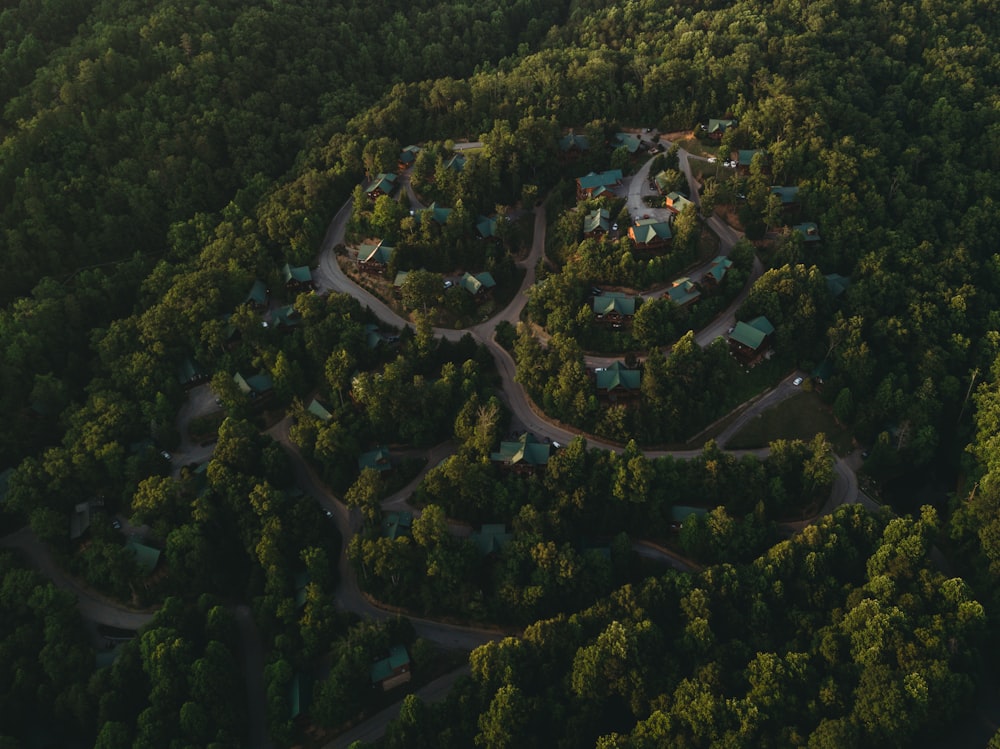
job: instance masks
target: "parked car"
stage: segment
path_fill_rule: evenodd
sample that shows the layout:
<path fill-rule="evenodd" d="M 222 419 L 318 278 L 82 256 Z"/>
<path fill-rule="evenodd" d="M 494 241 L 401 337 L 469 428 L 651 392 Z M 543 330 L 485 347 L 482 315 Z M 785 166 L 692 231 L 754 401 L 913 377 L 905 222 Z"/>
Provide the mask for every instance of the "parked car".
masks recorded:
<path fill-rule="evenodd" d="M 170 461 L 172 460 L 172 456 L 168 451 L 164 450 L 160 452 L 160 456 L 165 460 L 169 462 Z"/>
<path fill-rule="evenodd" d="M 122 526 L 122 525 L 121 521 L 117 518 L 113 518 L 112 522 L 112 526 L 114 530 L 121 530 Z"/>
<path fill-rule="evenodd" d="M 803 382 L 803 378 L 801 377 L 796 377 L 793 381 L 792 385 L 796 386 L 800 386 Z"/>

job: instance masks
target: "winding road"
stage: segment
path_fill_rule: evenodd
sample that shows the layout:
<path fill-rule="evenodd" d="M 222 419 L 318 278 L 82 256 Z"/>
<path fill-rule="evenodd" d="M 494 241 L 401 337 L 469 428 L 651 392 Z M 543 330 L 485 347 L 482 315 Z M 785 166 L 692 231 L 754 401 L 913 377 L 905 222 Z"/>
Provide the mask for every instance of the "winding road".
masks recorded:
<path fill-rule="evenodd" d="M 503 383 L 501 394 L 517 422 L 534 435 L 568 444 L 580 432 L 557 424 L 536 409 L 516 379 L 514 359 L 493 339 L 494 328 L 501 321 L 517 324 L 535 281 L 535 268 L 543 256 L 547 219 L 544 205 L 536 208 L 532 251 L 517 264 L 525 270 L 524 280 L 510 304 L 489 320 L 465 330 L 435 328 L 435 334 L 454 342 L 469 334 L 492 354 Z M 378 621 L 394 615 L 373 603 L 361 591 L 346 554 L 347 543 L 361 527 L 360 514 L 347 508 L 322 482 L 288 438 L 289 416 L 267 431 L 287 451 L 300 486 L 330 511 L 345 544 L 338 562 L 340 579 L 335 600 L 340 608 Z M 138 629 L 152 619 L 152 611 L 132 611 L 78 583 L 59 568 L 43 544 L 26 528 L 0 539 L 0 546 L 21 549 L 39 570 L 59 586 L 76 594 L 82 615 L 90 621 L 127 629 Z M 414 327 L 378 298 L 349 279 L 338 264 L 334 248 L 343 242 L 352 206 L 348 200 L 333 217 L 320 248 L 318 266 L 314 274 L 319 293 L 334 292 L 350 294 L 389 326 Z M 250 716 L 250 745 L 256 749 L 269 749 L 263 680 L 264 651 L 249 609 L 239 605 L 234 609 L 243 645 Z M 410 617 L 418 635 L 443 647 L 466 650 L 505 636 L 500 630 L 457 625 Z M 215 446 L 191 444 L 186 427 L 193 417 L 212 411 L 214 398 L 208 386 L 195 388 L 176 419 L 183 441 L 175 454 L 175 466 L 209 459 Z M 821 512 L 828 513 L 841 504 L 862 501 L 852 461 L 836 458 L 834 487 Z M 716 440 L 721 447 L 750 419 L 798 391 L 787 378 L 751 404 Z M 708 326 L 695 334 L 702 347 L 725 333 L 762 267 L 758 260 L 742 295 Z M 431 449 L 425 469 L 408 485 L 382 502 L 386 509 L 401 509 L 426 472 L 454 451 L 454 445 L 448 441 Z M 399 709 L 397 704 L 338 738 L 331 746 L 347 746 L 352 740 L 378 738 Z M 678 569 L 693 570 L 699 566 L 647 541 L 637 541 L 634 548 L 640 555 L 665 561 Z M 741 235 L 714 215 L 706 223 L 719 236 L 721 254 L 728 254 Z M 426 686 L 418 695 L 431 699 L 442 695 L 464 671 L 460 669 Z M 647 183 L 652 158 L 644 164 L 628 186 L 628 201 L 641 201 L 643 185 Z M 679 155 L 681 169 L 687 178 L 693 202 L 698 203 L 697 184 L 690 173 L 689 156 L 683 149 Z M 666 451 L 648 450 L 643 453 L 651 458 L 667 455 L 688 460 L 700 455 L 702 450 Z M 588 436 L 588 446 L 619 452 L 623 446 Z M 602 366 L 617 358 L 588 357 L 587 366 Z M 767 456 L 767 449 L 729 452 Z"/>

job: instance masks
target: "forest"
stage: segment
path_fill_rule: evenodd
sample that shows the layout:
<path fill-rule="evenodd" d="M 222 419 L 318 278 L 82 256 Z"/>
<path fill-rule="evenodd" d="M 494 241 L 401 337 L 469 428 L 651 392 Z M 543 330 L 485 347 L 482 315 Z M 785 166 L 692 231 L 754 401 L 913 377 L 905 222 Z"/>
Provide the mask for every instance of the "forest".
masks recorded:
<path fill-rule="evenodd" d="M 0 523 L 8 547 L 25 526 L 67 576 L 154 617 L 105 664 L 73 599 L 14 550 L 0 550 L 0 672 L 14 675 L 0 696 L 0 746 L 241 747 L 257 714 L 278 746 L 300 743 L 306 725 L 335 729 L 376 706 L 366 669 L 389 646 L 404 643 L 418 672 L 441 659 L 404 618 L 367 623 L 337 608 L 342 548 L 368 593 L 409 612 L 517 627 L 518 635 L 472 651 L 470 673 L 436 706 L 408 696 L 381 747 L 907 746 L 950 740 L 957 720 L 980 722 L 995 679 L 1000 628 L 1000 257 L 995 250 L 1000 194 L 1000 21 L 989 3 L 966 0 L 765 3 L 488 0 L 484 3 L 240 3 L 11 0 L 0 8 Z M 524 389 L 548 418 L 623 444 L 620 454 L 590 449 L 582 437 L 560 448 L 544 475 L 506 477 L 487 458 L 510 429 L 493 357 L 472 339 L 439 340 L 414 282 L 412 330 L 392 331 L 349 295 L 299 293 L 284 284 L 283 265 L 315 267 L 328 224 L 364 180 L 393 167 L 402 146 L 424 144 L 412 174 L 422 194 L 456 209 L 455 222 L 432 234 L 391 199 L 354 207 L 354 238 L 378 232 L 400 243 L 399 268 L 438 274 L 476 265 L 514 287 L 518 235 L 484 247 L 466 239 L 476 217 L 543 203 L 550 219 L 546 295 L 531 295 L 526 313 L 550 338 L 501 329 Z M 785 526 L 830 493 L 825 441 L 772 443 L 770 459 L 736 458 L 711 444 L 693 461 L 643 457 L 644 447 L 684 441 L 747 397 L 725 344 L 697 345 L 692 334 L 713 312 L 643 303 L 627 336 L 584 328 L 578 316 L 594 283 L 646 288 L 682 270 L 707 215 L 734 214 L 748 239 L 733 254 L 737 272 L 717 304 L 734 300 L 756 254 L 765 269 L 739 308 L 739 320 L 765 314 L 775 327 L 773 359 L 759 376 L 828 367 L 822 397 L 870 455 L 862 471 L 889 505 L 877 513 L 846 506 L 791 535 Z M 606 249 L 578 235 L 581 212 L 568 219 L 576 176 L 626 162 L 606 146 L 570 165 L 556 145 L 570 127 L 599 145 L 626 126 L 681 134 L 709 154 L 759 148 L 765 155 L 732 181 L 706 176 L 700 213 L 677 217 L 677 261 L 636 260 L 623 242 Z M 429 471 L 412 498 L 423 513 L 398 544 L 379 536 L 379 503 L 423 468 L 415 458 L 389 480 L 358 470 L 358 455 L 388 442 L 417 454 L 449 441 L 455 453 Z M 642 388 L 634 405 L 609 405 L 595 398 L 582 353 L 592 348 L 644 356 Z M 165 457 L 185 442 L 176 425 L 189 394 L 177 371 L 188 366 L 213 388 L 220 410 L 200 426 L 211 458 L 175 469 Z M 817 244 L 776 233 L 772 184 L 798 186 L 799 216 L 821 227 Z M 317 503 L 314 476 L 363 517 L 361 533 L 343 539 Z M 263 642 L 265 710 L 248 709 L 242 657 L 254 630 Z M 513 540 L 485 559 L 448 528 L 504 523 Z M 144 527 L 163 555 L 158 573 L 149 575 L 110 518 Z M 637 540 L 668 544 L 697 562 L 695 572 L 668 571 L 636 556 Z M 259 280 L 294 322 L 265 328 L 246 296 Z M 316 682 L 308 721 L 295 717 L 287 694 L 305 673 Z M 444 167 L 451 142 L 483 142 L 460 176 Z M 715 144 L 697 136 L 702 123 L 725 116 L 739 122 Z M 686 503 L 711 511 L 675 529 L 670 509 Z M 257 373 L 274 385 L 264 399 L 237 384 Z M 427 284 L 459 320 L 474 311 Z M 832 273 L 851 280 L 836 298 L 823 279 Z M 83 535 L 71 537 L 81 507 L 91 508 Z"/>

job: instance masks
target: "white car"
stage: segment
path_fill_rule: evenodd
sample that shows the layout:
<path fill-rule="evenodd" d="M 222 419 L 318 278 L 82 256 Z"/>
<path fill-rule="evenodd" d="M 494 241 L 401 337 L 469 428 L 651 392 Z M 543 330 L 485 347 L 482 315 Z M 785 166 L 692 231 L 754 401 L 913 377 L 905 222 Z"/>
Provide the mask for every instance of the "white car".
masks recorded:
<path fill-rule="evenodd" d="M 707 159 L 708 163 L 713 164 L 717 162 L 717 158 L 715 157 L 710 157 Z"/>
<path fill-rule="evenodd" d="M 796 377 L 793 381 L 793 386 L 799 386 L 803 383 L 803 378 L 801 377 Z"/>

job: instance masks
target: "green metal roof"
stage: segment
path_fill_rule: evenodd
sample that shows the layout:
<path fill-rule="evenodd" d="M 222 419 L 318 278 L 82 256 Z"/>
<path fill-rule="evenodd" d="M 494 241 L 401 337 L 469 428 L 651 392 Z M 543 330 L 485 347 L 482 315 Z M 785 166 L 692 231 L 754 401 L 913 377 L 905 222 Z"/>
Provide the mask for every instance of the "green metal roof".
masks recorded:
<path fill-rule="evenodd" d="M 774 333 L 775 329 L 768 319 L 764 316 L 759 316 L 748 321 L 748 324 L 766 335 L 770 335 Z"/>
<path fill-rule="evenodd" d="M 472 295 L 477 295 L 480 291 L 491 289 L 496 286 L 496 282 L 491 273 L 485 271 L 474 275 L 466 272 L 460 281 L 461 286 Z"/>
<path fill-rule="evenodd" d="M 428 213 L 430 219 L 436 223 L 441 224 L 446 223 L 453 209 L 438 206 L 435 201 L 427 208 L 414 214 L 418 224 L 421 220 L 422 215 Z"/>
<path fill-rule="evenodd" d="M 267 372 L 262 371 L 249 377 L 245 377 L 239 372 L 234 375 L 233 379 L 243 394 L 258 393 L 265 393 L 273 390 L 273 381 L 271 377 Z"/>
<path fill-rule="evenodd" d="M 294 303 L 276 308 L 271 314 L 271 321 L 275 326 L 293 327 L 299 325 L 301 316 L 295 308 Z"/>
<path fill-rule="evenodd" d="M 639 135 L 625 132 L 620 132 L 615 134 L 615 140 L 618 145 L 626 147 L 630 154 L 634 154 L 639 149 L 641 142 L 641 138 Z"/>
<path fill-rule="evenodd" d="M 470 539 L 479 551 L 485 555 L 500 551 L 512 538 L 512 534 L 506 533 L 506 526 L 503 524 L 484 524 L 479 531 L 471 534 Z"/>
<path fill-rule="evenodd" d="M 695 204 L 685 196 L 677 192 L 671 192 L 665 196 L 668 202 L 668 208 L 679 213 L 683 211 L 688 206 L 692 206 Z"/>
<path fill-rule="evenodd" d="M 178 366 L 177 371 L 177 379 L 182 385 L 196 380 L 202 377 L 202 373 L 197 368 L 190 357 L 185 357 Z"/>
<path fill-rule="evenodd" d="M 733 127 L 738 123 L 733 119 L 712 119 L 709 119 L 708 123 L 707 132 L 711 134 L 717 132 L 725 132 L 728 128 Z"/>
<path fill-rule="evenodd" d="M 409 145 L 402 149 L 399 159 L 399 163 L 408 164 L 414 162 L 416 157 L 422 149 L 416 145 Z"/>
<path fill-rule="evenodd" d="M 636 299 L 633 297 L 629 297 L 619 292 L 605 292 L 594 297 L 592 303 L 592 308 L 595 314 L 605 315 L 617 312 L 619 314 L 629 316 L 634 315 L 635 311 Z"/>
<path fill-rule="evenodd" d="M 293 267 L 286 263 L 282 269 L 283 278 L 286 283 L 294 281 L 301 284 L 308 283 L 312 283 L 312 276 L 310 268 L 306 266 Z"/>
<path fill-rule="evenodd" d="M 584 221 L 584 232 L 589 234 L 599 230 L 606 232 L 610 229 L 609 219 L 610 215 L 608 209 L 597 209 L 586 214 Z"/>
<path fill-rule="evenodd" d="M 671 301 L 680 306 L 690 303 L 696 300 L 700 297 L 700 292 L 696 285 L 689 278 L 685 277 L 673 281 L 672 286 L 667 290 L 666 295 Z"/>
<path fill-rule="evenodd" d="M 309 404 L 305 410 L 325 423 L 330 421 L 332 419 L 332 415 L 315 397 Z"/>
<path fill-rule="evenodd" d="M 850 285 L 850 278 L 837 274 L 833 273 L 825 276 L 826 284 L 828 290 L 833 297 L 838 297 L 844 293 Z"/>
<path fill-rule="evenodd" d="M 676 522 L 682 522 L 687 518 L 693 515 L 705 515 L 709 511 L 705 508 L 688 506 L 680 506 L 676 505 L 671 508 L 671 519 Z"/>
<path fill-rule="evenodd" d="M 717 282 L 721 282 L 725 276 L 727 271 L 733 264 L 732 260 L 725 256 L 716 256 L 713 260 L 707 275 L 712 276 Z"/>
<path fill-rule="evenodd" d="M 641 371 L 627 368 L 620 362 L 614 362 L 611 366 L 595 373 L 597 389 L 606 391 L 621 390 L 635 390 L 639 388 L 641 379 Z"/>
<path fill-rule="evenodd" d="M 154 570 L 158 562 L 161 552 L 160 550 L 146 545 L 139 542 L 134 539 L 130 539 L 126 544 L 126 548 L 134 554 L 141 569 L 148 575 Z"/>
<path fill-rule="evenodd" d="M 410 271 L 397 271 L 393 284 L 396 287 L 401 287 L 408 276 Z"/>
<path fill-rule="evenodd" d="M 796 186 L 771 186 L 770 189 L 771 194 L 777 195 L 780 199 L 783 205 L 788 205 L 796 202 L 798 196 L 799 188 Z"/>
<path fill-rule="evenodd" d="M 804 242 L 815 242 L 820 241 L 820 237 L 817 224 L 812 222 L 805 222 L 792 227 L 793 231 L 800 233 L 804 238 Z"/>
<path fill-rule="evenodd" d="M 399 537 L 410 533 L 413 517 L 412 513 L 408 512 L 389 512 L 384 514 L 381 527 L 382 536 L 394 540 Z"/>
<path fill-rule="evenodd" d="M 760 153 L 760 149 L 740 149 L 738 152 L 738 156 L 737 163 L 741 166 L 750 166 L 753 158 L 757 153 Z"/>
<path fill-rule="evenodd" d="M 501 462 L 512 465 L 522 464 L 530 466 L 546 465 L 550 455 L 550 443 L 539 443 L 534 436 L 526 432 L 517 441 L 507 442 L 501 442 L 499 451 L 491 454 L 491 459 L 496 462 Z"/>
<path fill-rule="evenodd" d="M 465 156 L 459 153 L 455 153 L 445 164 L 446 167 L 460 174 L 464 170 L 467 160 Z"/>
<path fill-rule="evenodd" d="M 266 284 L 260 279 L 254 281 L 252 286 L 246 297 L 245 301 L 257 305 L 262 306 L 267 304 L 267 289 Z"/>
<path fill-rule="evenodd" d="M 400 645 L 395 645 L 391 648 L 388 656 L 372 664 L 370 671 L 370 677 L 372 682 L 377 684 L 392 676 L 394 671 L 399 668 L 406 666 L 410 663 L 410 659 L 404 646 Z"/>
<path fill-rule="evenodd" d="M 591 172 L 577 180 L 581 189 L 593 189 L 616 185 L 620 183 L 623 177 L 622 170 L 615 169 L 598 173 Z"/>
<path fill-rule="evenodd" d="M 396 186 L 397 175 L 393 173 L 380 173 L 374 178 L 373 182 L 366 191 L 367 195 L 372 196 L 376 191 L 380 191 L 385 194 L 390 194 Z"/>
<path fill-rule="evenodd" d="M 572 130 L 567 134 L 559 139 L 559 146 L 562 151 L 568 151 L 575 148 L 582 151 L 589 149 L 589 142 L 585 135 L 576 135 Z"/>
<path fill-rule="evenodd" d="M 477 222 L 476 227 L 477 231 L 482 238 L 494 238 L 497 234 L 497 222 L 495 218 L 491 218 L 484 216 L 480 216 Z"/>
<path fill-rule="evenodd" d="M 394 253 L 394 248 L 385 245 L 380 242 L 377 244 L 361 244 L 358 251 L 358 258 L 360 262 L 378 262 L 388 264 L 391 260 Z"/>
<path fill-rule="evenodd" d="M 369 468 L 382 472 L 391 469 L 390 454 L 388 448 L 380 447 L 376 449 L 362 454 L 358 459 L 359 470 L 363 470 Z"/>
<path fill-rule="evenodd" d="M 672 238 L 672 234 L 669 223 L 653 219 L 643 219 L 636 222 L 634 226 L 630 227 L 630 235 L 637 244 L 649 244 L 658 241 L 664 241 Z"/>

